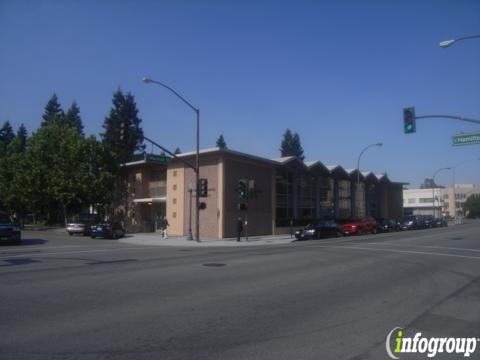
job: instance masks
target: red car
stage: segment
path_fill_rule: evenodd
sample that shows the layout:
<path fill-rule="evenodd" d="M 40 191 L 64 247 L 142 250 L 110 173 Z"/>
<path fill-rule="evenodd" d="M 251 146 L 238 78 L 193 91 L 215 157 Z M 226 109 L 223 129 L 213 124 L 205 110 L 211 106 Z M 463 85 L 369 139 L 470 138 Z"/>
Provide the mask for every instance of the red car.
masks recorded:
<path fill-rule="evenodd" d="M 368 217 L 355 217 L 350 219 L 340 226 L 340 230 L 344 236 L 349 235 L 355 234 L 360 235 L 367 233 L 371 233 L 375 234 L 377 231 L 377 224 L 375 219 Z"/>

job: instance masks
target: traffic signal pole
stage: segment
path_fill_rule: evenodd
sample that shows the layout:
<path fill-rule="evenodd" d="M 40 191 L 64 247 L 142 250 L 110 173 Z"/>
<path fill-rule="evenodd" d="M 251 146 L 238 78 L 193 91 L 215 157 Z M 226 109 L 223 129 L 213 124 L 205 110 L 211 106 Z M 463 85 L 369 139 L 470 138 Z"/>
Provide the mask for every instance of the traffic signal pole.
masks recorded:
<path fill-rule="evenodd" d="M 480 120 L 479 120 L 468 118 L 458 116 L 442 115 L 428 115 L 424 116 L 416 116 L 415 119 L 430 118 L 440 118 L 453 119 L 468 122 L 479 124 L 480 124 Z"/>

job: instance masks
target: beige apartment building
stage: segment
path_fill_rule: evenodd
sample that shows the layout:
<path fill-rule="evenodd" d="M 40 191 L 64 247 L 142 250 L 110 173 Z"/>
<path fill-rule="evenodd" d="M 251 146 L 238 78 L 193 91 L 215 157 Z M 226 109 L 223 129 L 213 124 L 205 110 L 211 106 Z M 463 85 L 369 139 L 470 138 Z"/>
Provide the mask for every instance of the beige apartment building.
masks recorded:
<path fill-rule="evenodd" d="M 360 183 L 357 190 L 357 169 L 345 169 L 339 165 L 326 166 L 319 161 L 304 162 L 295 157 L 268 159 L 227 149 L 204 149 L 200 153 L 200 178 L 206 179 L 208 191 L 206 197 L 200 197 L 200 201 L 206 205 L 205 209 L 200 210 L 200 238 L 222 239 L 236 237 L 236 222 L 239 217 L 246 221 L 249 236 L 287 233 L 290 223 L 295 226 L 319 219 L 344 219 L 354 215 L 391 218 L 399 220 L 403 217 L 402 194 L 403 184 L 391 181 L 386 175 L 363 172 L 359 173 Z M 124 165 L 122 172 L 125 183 L 123 200 L 116 204 L 116 212 L 130 232 L 143 231 L 155 231 L 160 217 L 165 215 L 170 224 L 169 235 L 187 236 L 190 226 L 195 232 L 195 173 L 183 161 L 195 163 L 195 153 L 178 154 L 179 159 L 145 154 Z M 243 200 L 238 193 L 240 180 L 246 180 L 252 195 Z"/>

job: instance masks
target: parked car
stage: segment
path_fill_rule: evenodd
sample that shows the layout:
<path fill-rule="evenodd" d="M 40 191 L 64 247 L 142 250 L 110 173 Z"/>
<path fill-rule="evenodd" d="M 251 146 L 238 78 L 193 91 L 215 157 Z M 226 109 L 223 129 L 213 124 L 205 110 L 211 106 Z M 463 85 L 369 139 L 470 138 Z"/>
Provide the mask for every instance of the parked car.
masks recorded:
<path fill-rule="evenodd" d="M 377 220 L 377 231 L 380 232 L 384 232 L 399 231 L 400 229 L 400 224 L 394 220 L 383 218 Z"/>
<path fill-rule="evenodd" d="M 310 224 L 299 230 L 295 232 L 295 237 L 299 240 L 317 239 L 322 238 L 337 236 L 337 237 L 341 235 L 340 231 L 339 226 L 336 221 L 332 220 L 324 220 L 319 222 L 315 225 Z"/>
<path fill-rule="evenodd" d="M 374 218 L 366 217 L 355 217 L 349 219 L 345 222 L 339 227 L 340 230 L 343 235 L 350 235 L 355 234 L 359 235 L 367 233 L 377 233 L 377 224 Z"/>
<path fill-rule="evenodd" d="M 100 217 L 96 214 L 81 214 L 73 217 L 71 219 L 66 225 L 66 230 L 69 235 L 80 234 L 85 236 L 90 234 L 91 226 L 99 222 L 100 222 Z"/>
<path fill-rule="evenodd" d="M 434 223 L 436 227 L 448 227 L 448 223 L 447 219 L 443 217 L 439 217 L 434 219 Z"/>
<path fill-rule="evenodd" d="M 424 215 L 422 218 L 422 219 L 424 222 L 425 229 L 426 228 L 431 228 L 437 225 L 436 224 L 434 221 L 434 219 L 433 215 Z"/>
<path fill-rule="evenodd" d="M 103 222 L 91 226 L 90 233 L 90 237 L 93 238 L 99 237 L 110 238 L 116 239 L 125 236 L 125 232 L 124 228 L 117 222 Z"/>
<path fill-rule="evenodd" d="M 0 211 L 0 243 L 5 243 L 19 245 L 21 244 L 21 233 L 20 224 L 15 223 L 11 218 L 6 212 Z"/>
<path fill-rule="evenodd" d="M 420 216 L 410 215 L 405 217 L 401 227 L 402 230 L 412 230 L 421 229 L 425 228 L 425 223 L 422 217 Z"/>

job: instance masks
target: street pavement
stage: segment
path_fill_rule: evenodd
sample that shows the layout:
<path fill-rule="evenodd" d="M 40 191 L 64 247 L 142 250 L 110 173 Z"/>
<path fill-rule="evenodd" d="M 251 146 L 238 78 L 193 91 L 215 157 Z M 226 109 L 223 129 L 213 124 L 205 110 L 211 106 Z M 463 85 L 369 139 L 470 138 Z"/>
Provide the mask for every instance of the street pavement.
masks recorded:
<path fill-rule="evenodd" d="M 0 246 L 0 359 L 327 359 L 388 359 L 385 342 L 388 333 L 397 326 L 404 328 L 409 335 L 419 332 L 428 337 L 480 337 L 480 221 L 444 228 L 297 242 L 284 237 L 253 238 L 254 247 L 232 241 L 226 246 L 208 241 L 190 246 L 176 246 L 153 237 L 147 242 L 144 236 L 127 238 L 122 241 L 68 236 L 62 231 L 25 231 L 23 246 Z M 400 359 L 428 359 L 426 354 L 402 354 Z M 458 359 L 463 355 L 454 354 L 434 357 Z M 480 348 L 469 358 L 480 359 Z"/>

